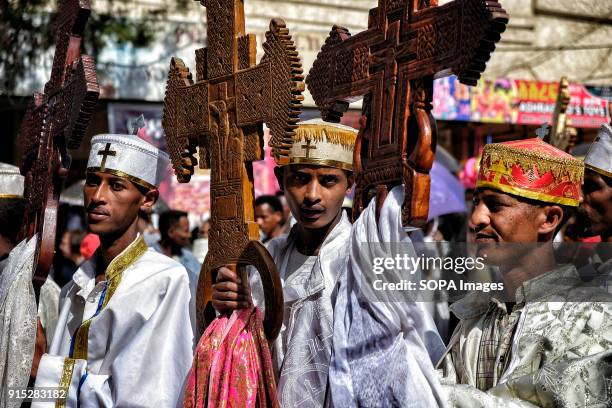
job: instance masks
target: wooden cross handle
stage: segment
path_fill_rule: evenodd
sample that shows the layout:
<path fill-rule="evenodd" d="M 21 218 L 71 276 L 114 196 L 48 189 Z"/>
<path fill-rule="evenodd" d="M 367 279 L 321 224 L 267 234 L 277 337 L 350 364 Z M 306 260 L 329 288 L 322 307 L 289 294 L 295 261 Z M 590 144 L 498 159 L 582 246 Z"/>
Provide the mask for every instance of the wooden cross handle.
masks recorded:
<path fill-rule="evenodd" d="M 273 259 L 264 246 L 259 241 L 249 241 L 237 264 L 225 265 L 231 270 L 238 273 L 243 283 L 248 285 L 248 278 L 246 274 L 246 265 L 254 266 L 260 275 L 264 291 L 265 305 L 264 331 L 268 340 L 272 341 L 278 336 L 283 322 L 283 295 L 280 277 Z M 212 298 L 212 287 L 217 273 L 204 263 L 202 267 L 197 290 L 197 310 L 203 311 L 197 317 L 198 333 L 200 337 L 208 325 L 214 320 L 216 316 L 211 304 Z"/>

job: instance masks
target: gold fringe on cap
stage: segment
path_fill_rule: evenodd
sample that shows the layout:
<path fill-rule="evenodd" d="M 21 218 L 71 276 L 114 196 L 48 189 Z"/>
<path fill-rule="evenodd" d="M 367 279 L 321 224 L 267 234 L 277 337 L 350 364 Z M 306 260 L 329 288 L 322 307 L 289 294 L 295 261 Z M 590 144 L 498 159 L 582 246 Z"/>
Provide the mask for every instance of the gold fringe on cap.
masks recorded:
<path fill-rule="evenodd" d="M 567 176 L 572 183 L 582 183 L 584 176 L 584 165 L 580 160 L 572 158 L 562 157 L 553 157 L 537 151 L 519 149 L 496 143 L 485 145 L 483 152 L 482 163 L 494 163 L 502 161 L 508 169 L 515 165 L 520 166 L 524 172 L 532 170 L 535 164 L 541 176 L 550 171 L 557 180 L 565 176 Z"/>
<path fill-rule="evenodd" d="M 354 148 L 357 132 L 349 129 L 340 128 L 332 125 L 316 124 L 300 124 L 295 131 L 294 142 L 306 142 L 309 140 L 318 143 L 325 141 L 325 139 L 330 143 L 343 146 L 347 150 L 353 150 Z"/>

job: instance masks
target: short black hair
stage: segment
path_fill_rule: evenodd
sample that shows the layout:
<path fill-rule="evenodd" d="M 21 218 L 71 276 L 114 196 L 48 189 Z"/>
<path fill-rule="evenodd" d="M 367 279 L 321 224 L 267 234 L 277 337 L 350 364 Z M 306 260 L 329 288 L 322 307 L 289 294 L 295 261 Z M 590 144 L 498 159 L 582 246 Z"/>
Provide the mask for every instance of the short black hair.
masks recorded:
<path fill-rule="evenodd" d="M 0 234 L 15 246 L 17 238 L 24 222 L 26 200 L 22 198 L 0 198 Z"/>
<path fill-rule="evenodd" d="M 256 198 L 254 205 L 256 207 L 264 204 L 268 204 L 271 207 L 274 212 L 283 212 L 283 207 L 281 202 L 279 198 L 275 196 L 271 195 L 262 195 Z"/>
<path fill-rule="evenodd" d="M 536 207 L 557 206 L 561 208 L 563 212 L 563 217 L 556 229 L 553 236 L 557 234 L 567 222 L 571 217 L 577 213 L 577 207 L 573 207 L 571 206 L 536 200 L 514 195 L 513 195 L 516 199 L 522 202 Z"/>
<path fill-rule="evenodd" d="M 168 239 L 168 231 L 173 227 L 177 225 L 179 221 L 182 217 L 188 217 L 188 213 L 183 211 L 177 210 L 169 210 L 162 213 L 159 218 L 159 229 L 161 237 L 166 240 Z"/>

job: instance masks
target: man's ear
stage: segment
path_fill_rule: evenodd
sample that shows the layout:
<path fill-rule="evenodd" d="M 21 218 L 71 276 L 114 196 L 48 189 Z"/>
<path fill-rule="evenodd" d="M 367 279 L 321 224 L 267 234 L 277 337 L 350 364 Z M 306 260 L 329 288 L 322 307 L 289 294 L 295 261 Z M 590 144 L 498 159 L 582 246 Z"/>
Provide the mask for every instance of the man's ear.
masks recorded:
<path fill-rule="evenodd" d="M 349 191 L 352 189 L 354 182 L 354 177 L 353 172 L 346 171 L 345 173 L 347 177 L 347 191 Z"/>
<path fill-rule="evenodd" d="M 159 197 L 159 190 L 155 189 L 153 190 L 148 190 L 144 195 L 143 199 L 141 203 L 140 210 L 149 213 L 152 211 L 153 207 L 157 201 Z"/>
<path fill-rule="evenodd" d="M 278 182 L 280 190 L 284 192 L 284 167 L 276 166 L 274 168 L 274 173 Z"/>
<path fill-rule="evenodd" d="M 538 233 L 543 235 L 550 234 L 554 234 L 557 229 L 563 220 L 563 210 L 560 206 L 554 205 L 546 205 L 548 206 L 541 207 L 539 216 L 538 217 L 539 225 L 538 229 Z"/>

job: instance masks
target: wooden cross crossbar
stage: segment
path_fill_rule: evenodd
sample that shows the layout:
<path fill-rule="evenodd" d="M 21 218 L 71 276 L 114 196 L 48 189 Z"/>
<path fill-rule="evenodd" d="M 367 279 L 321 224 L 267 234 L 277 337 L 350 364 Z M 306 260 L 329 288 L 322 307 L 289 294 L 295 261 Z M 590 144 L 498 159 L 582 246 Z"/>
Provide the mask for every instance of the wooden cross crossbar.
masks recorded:
<path fill-rule="evenodd" d="M 404 225 L 422 226 L 427 220 L 429 196 L 429 172 L 434 160 L 437 132 L 431 109 L 434 79 L 455 73 L 463 84 L 475 85 L 508 22 L 508 16 L 497 1 L 470 0 L 456 0 L 438 8 L 436 0 L 379 0 L 378 7 L 370 10 L 368 29 L 353 36 L 344 27 L 334 26 L 312 67 L 306 80 L 309 89 L 325 120 L 338 122 L 350 103 L 364 97 L 363 116 L 354 154 L 354 168 L 357 184 L 353 212 L 355 218 L 359 215 L 373 192 L 380 195 L 381 203 L 388 188 L 403 182 L 405 186 L 405 199 L 402 214 Z"/>
<path fill-rule="evenodd" d="M 543 140 L 560 149 L 569 152 L 576 142 L 577 136 L 577 131 L 574 127 L 570 126 L 571 122 L 566 112 L 570 102 L 570 97 L 569 82 L 566 76 L 560 78 L 558 86 L 558 91 L 552 118 L 552 123 L 553 123 L 551 131 Z"/>
<path fill-rule="evenodd" d="M 207 8 L 208 47 L 196 51 L 196 81 L 181 59 L 172 58 L 167 84 L 162 121 L 173 166 L 179 182 L 188 182 L 197 163 L 195 152 L 199 148 L 199 167 L 211 169 L 211 228 L 209 234 L 209 249 L 203 265 L 198 286 L 197 305 L 198 326 L 201 333 L 213 315 L 207 306 L 211 298 L 212 272 L 222 265 L 255 265 L 262 276 L 266 290 L 266 280 L 273 285 L 266 292 L 266 313 L 264 328 L 268 337 L 276 337 L 282 323 L 282 290 L 279 277 L 271 257 L 259 242 L 259 228 L 254 219 L 252 162 L 263 159 L 263 123 L 269 127 L 275 144 L 286 150 L 290 148 L 298 120 L 304 86 L 300 59 L 283 20 L 272 20 L 263 45 L 265 53 L 260 63 L 256 64 L 256 37 L 245 33 L 244 9 L 243 0 L 213 0 L 200 2 Z"/>
<path fill-rule="evenodd" d="M 25 176 L 24 195 L 27 201 L 24 227 L 21 234 L 22 238 L 30 238 L 37 234 L 36 269 L 33 280 L 34 286 L 37 291 L 45 281 L 51 264 L 54 251 L 58 201 L 63 182 L 70 165 L 70 157 L 66 149 L 75 149 L 79 147 L 98 99 L 99 92 L 94 59 L 80 53 L 82 37 L 90 12 L 90 0 L 64 0 L 59 7 L 55 25 L 55 34 L 56 46 L 50 79 L 45 86 L 44 93 L 35 93 L 22 122 L 18 138 L 24 152 L 20 172 Z"/>

